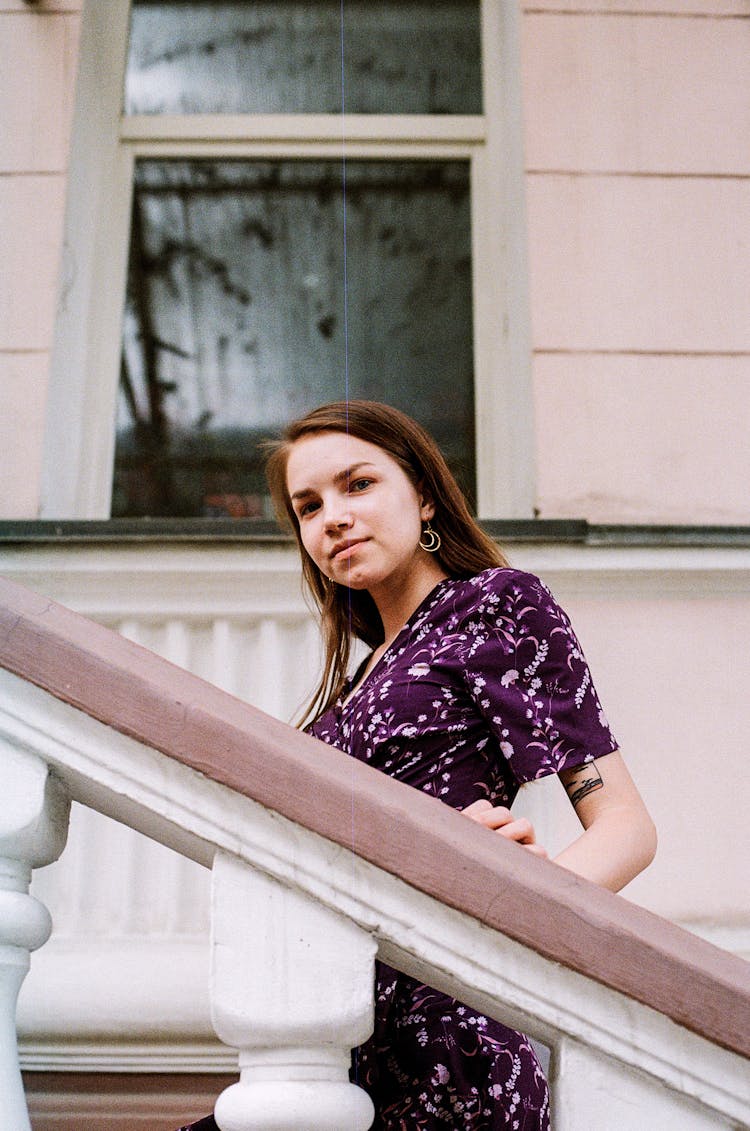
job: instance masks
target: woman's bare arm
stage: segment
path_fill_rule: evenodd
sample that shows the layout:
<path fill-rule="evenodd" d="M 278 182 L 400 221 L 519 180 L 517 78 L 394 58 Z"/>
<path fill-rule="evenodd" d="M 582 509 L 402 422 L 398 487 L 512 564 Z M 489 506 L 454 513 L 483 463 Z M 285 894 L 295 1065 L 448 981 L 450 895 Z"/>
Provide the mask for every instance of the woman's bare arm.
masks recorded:
<path fill-rule="evenodd" d="M 554 859 L 556 863 L 612 891 L 618 891 L 650 863 L 656 850 L 656 831 L 649 814 L 620 754 L 616 751 L 585 765 L 562 771 L 559 775 L 584 829 L 583 833 Z M 515 841 L 536 855 L 547 856 L 546 850 L 537 843 L 534 828 L 526 818 L 515 818 L 510 809 L 480 800 L 463 809 L 463 814 L 508 839 Z"/>
<path fill-rule="evenodd" d="M 581 767 L 562 771 L 559 775 L 584 829 L 582 834 L 555 858 L 555 862 L 613 891 L 618 891 L 651 863 L 656 850 L 656 830 L 638 790 L 619 752 L 614 752 Z"/>

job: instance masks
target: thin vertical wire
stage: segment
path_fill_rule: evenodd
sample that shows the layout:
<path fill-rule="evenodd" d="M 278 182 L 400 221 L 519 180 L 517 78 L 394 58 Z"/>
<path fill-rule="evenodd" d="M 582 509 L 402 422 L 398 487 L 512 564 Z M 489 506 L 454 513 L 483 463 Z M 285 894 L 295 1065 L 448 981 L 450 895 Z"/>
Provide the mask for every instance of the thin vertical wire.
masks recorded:
<path fill-rule="evenodd" d="M 347 243 L 347 166 L 345 113 L 346 109 L 345 54 L 345 0 L 340 0 L 341 95 L 342 157 L 341 165 L 342 173 L 343 252 L 343 318 L 344 340 L 344 381 L 345 401 L 347 406 L 346 415 L 347 437 L 349 434 L 349 421 L 348 406 L 350 398 L 349 370 L 348 283 Z M 353 781 L 350 793 L 350 838 L 353 866 L 355 859 L 355 818 Z M 349 639 L 352 635 L 352 608 L 351 589 L 348 594 Z M 355 1054 L 353 1058 L 353 1081 L 359 1085 L 359 1071 L 358 1058 Z M 350 737 L 348 754 L 353 756 Z M 351 765 L 352 775 L 355 768 Z"/>
<path fill-rule="evenodd" d="M 341 73 L 341 114 L 342 136 L 342 196 L 343 218 L 343 318 L 344 340 L 344 372 L 345 400 L 348 404 L 350 395 L 349 382 L 349 339 L 348 316 L 348 274 L 347 251 L 347 166 L 345 114 L 346 110 L 345 53 L 345 0 L 340 1 L 340 51 Z"/>
<path fill-rule="evenodd" d="M 346 417 L 347 437 L 349 434 L 349 423 L 348 406 L 350 398 L 348 304 L 349 297 L 347 253 L 348 249 L 347 216 L 347 190 L 346 111 L 345 46 L 345 0 L 340 0 L 340 72 L 341 94 L 341 140 L 342 216 L 343 264 L 343 324 L 344 346 L 344 399 L 347 406 Z M 351 640 L 352 618 L 351 590 L 349 593 L 349 631 Z"/>

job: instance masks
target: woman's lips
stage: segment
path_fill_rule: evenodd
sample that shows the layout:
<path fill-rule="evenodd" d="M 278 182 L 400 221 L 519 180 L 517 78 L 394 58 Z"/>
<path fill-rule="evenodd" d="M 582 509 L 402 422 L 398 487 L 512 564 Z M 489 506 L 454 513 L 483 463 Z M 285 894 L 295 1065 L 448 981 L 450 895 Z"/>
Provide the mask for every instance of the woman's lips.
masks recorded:
<path fill-rule="evenodd" d="M 330 556 L 330 560 L 338 562 L 349 559 L 358 546 L 360 546 L 366 539 L 358 539 L 349 541 L 334 548 Z"/>

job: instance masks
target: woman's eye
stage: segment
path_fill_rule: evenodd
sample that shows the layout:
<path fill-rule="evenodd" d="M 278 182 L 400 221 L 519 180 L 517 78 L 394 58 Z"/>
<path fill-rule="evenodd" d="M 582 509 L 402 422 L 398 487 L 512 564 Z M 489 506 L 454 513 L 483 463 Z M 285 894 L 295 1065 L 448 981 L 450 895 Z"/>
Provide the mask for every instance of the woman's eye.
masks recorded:
<path fill-rule="evenodd" d="M 364 490 L 372 484 L 372 480 L 365 478 L 361 478 L 351 482 L 349 486 L 350 493 Z"/>
<path fill-rule="evenodd" d="M 300 519 L 306 517 L 313 513 L 317 509 L 319 504 L 316 502 L 312 501 L 304 504 L 300 507 L 299 512 Z"/>

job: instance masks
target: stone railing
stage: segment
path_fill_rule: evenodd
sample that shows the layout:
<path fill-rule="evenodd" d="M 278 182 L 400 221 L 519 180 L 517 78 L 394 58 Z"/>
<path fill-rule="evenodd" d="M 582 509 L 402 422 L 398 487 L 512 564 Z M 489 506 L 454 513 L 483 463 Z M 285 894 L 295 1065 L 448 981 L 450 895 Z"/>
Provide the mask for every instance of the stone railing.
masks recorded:
<path fill-rule="evenodd" d="M 18 1131 L 27 1126 L 13 1031 L 14 1002 L 32 950 L 43 943 L 50 929 L 45 909 L 27 893 L 30 870 L 55 858 L 63 849 L 70 798 L 110 816 L 212 869 L 211 1008 L 216 1033 L 239 1054 L 240 1080 L 217 1101 L 217 1119 L 227 1131 L 260 1129 L 365 1131 L 373 1117 L 368 1098 L 347 1080 L 349 1049 L 367 1035 L 372 1019 L 372 966 L 376 953 L 394 965 L 537 1037 L 551 1048 L 555 1131 L 666 1126 L 695 1131 L 746 1125 L 750 1117 L 747 1058 L 750 1053 L 750 968 L 746 963 L 466 822 L 459 814 L 297 732 L 118 635 L 8 581 L 0 589 L 0 760 L 3 780 L 3 816 L 0 822 L 0 1072 L 7 1125 Z"/>

